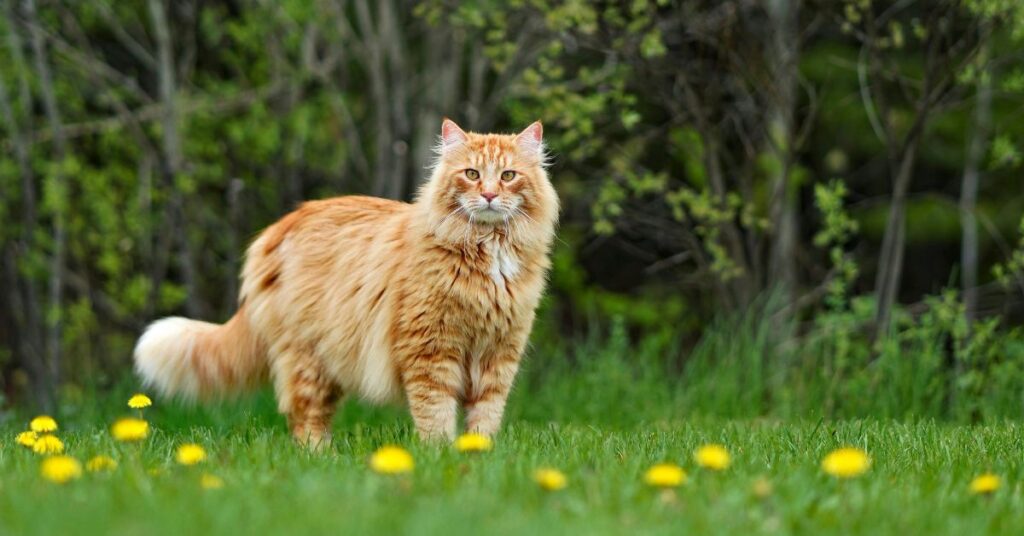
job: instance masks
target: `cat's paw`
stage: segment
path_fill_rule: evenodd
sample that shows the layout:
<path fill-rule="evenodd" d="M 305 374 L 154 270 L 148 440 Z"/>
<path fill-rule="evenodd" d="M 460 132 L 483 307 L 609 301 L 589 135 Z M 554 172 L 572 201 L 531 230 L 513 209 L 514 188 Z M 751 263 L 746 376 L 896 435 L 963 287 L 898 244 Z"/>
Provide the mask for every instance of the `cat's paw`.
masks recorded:
<path fill-rule="evenodd" d="M 333 440 L 331 434 L 319 434 L 309 433 L 304 435 L 294 434 L 295 441 L 309 451 L 315 453 L 324 453 L 330 451 L 333 445 Z"/>
<path fill-rule="evenodd" d="M 421 442 L 432 445 L 440 446 L 448 444 L 454 441 L 455 437 L 455 431 L 439 430 L 418 430 L 417 434 Z"/>

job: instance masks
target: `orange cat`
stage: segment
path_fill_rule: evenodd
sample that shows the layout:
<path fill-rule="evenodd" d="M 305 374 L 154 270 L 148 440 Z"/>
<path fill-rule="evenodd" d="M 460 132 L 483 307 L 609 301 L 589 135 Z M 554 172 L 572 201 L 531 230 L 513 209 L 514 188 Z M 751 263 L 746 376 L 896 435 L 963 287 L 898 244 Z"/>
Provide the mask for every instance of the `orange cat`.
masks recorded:
<path fill-rule="evenodd" d="M 247 250 L 237 314 L 222 326 L 173 316 L 150 325 L 135 348 L 136 369 L 146 383 L 166 395 L 177 394 L 189 399 L 206 398 L 255 386 L 270 375 L 280 407 L 297 439 L 317 444 L 329 438 L 330 422 L 339 399 L 349 393 L 377 403 L 406 399 L 420 437 L 427 439 L 454 437 L 460 401 L 465 406 L 467 430 L 488 435 L 497 432 L 544 286 L 558 211 L 558 198 L 546 175 L 541 123 L 536 122 L 517 135 L 466 133 L 451 120 L 444 120 L 438 162 L 413 204 L 355 195 L 308 202 L 263 231 Z"/>

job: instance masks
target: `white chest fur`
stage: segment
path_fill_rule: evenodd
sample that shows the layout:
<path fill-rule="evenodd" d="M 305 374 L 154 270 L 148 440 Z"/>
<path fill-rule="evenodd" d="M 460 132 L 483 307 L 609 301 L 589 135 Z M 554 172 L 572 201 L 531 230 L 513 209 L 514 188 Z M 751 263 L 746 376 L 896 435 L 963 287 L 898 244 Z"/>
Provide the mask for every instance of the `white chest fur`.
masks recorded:
<path fill-rule="evenodd" d="M 514 279 L 520 270 L 520 265 L 519 260 L 515 253 L 499 242 L 490 242 L 487 247 L 491 260 L 489 271 L 491 277 L 497 284 L 504 284 L 506 281 Z"/>

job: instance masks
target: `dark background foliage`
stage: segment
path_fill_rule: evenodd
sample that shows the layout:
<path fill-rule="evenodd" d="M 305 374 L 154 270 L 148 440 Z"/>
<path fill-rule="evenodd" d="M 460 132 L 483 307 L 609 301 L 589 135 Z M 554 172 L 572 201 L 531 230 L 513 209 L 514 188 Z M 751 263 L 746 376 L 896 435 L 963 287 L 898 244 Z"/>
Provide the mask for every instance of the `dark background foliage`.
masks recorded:
<path fill-rule="evenodd" d="M 0 370 L 5 399 L 49 408 L 85 387 L 112 385 L 129 370 L 131 345 L 148 321 L 172 313 L 219 321 L 234 311 L 242 252 L 251 237 L 304 199 L 359 193 L 409 200 L 426 174 L 442 116 L 477 131 L 514 131 L 540 117 L 554 160 L 551 173 L 564 205 L 550 293 L 534 338 L 535 351 L 547 357 L 533 371 L 574 370 L 581 390 L 616 370 L 672 378 L 688 388 L 687 408 L 716 397 L 739 414 L 823 408 L 860 414 L 885 412 L 857 397 L 924 414 L 972 416 L 1019 412 L 1021 337 L 1024 190 L 1020 148 L 1024 140 L 1024 9 L 1012 0 L 543 1 L 265 0 L 2 0 L 0 60 Z M 588 358 L 611 352 L 622 362 L 596 371 Z M 572 346 L 602 349 L 586 355 Z"/>

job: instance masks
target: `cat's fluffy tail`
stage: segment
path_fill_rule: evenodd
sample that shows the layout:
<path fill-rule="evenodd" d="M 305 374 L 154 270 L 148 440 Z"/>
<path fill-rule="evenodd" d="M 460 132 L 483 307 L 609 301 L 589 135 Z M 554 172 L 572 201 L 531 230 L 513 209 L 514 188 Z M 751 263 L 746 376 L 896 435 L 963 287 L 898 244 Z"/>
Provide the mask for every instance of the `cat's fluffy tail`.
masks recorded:
<path fill-rule="evenodd" d="M 177 317 L 164 318 L 150 325 L 139 340 L 134 351 L 135 369 L 146 385 L 167 396 L 178 396 L 187 400 L 207 399 L 234 394 L 256 386 L 266 375 L 267 366 L 266 351 L 258 337 L 252 330 L 243 308 L 225 324 L 220 325 Z"/>

